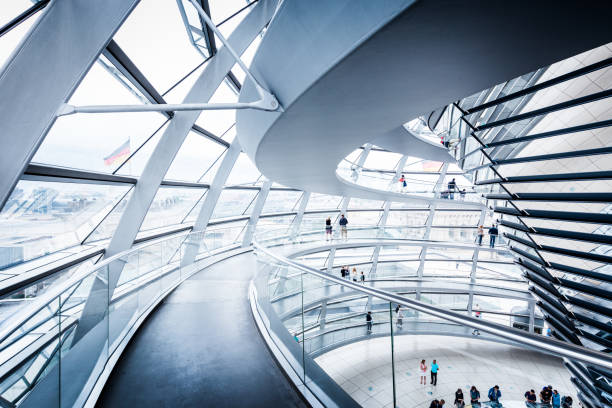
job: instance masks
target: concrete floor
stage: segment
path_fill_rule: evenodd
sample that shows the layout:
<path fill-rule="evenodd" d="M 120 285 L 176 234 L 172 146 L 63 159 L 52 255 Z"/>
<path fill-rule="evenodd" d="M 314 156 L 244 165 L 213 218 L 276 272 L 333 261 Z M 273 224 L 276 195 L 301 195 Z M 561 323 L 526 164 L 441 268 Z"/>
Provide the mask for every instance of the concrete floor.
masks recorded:
<path fill-rule="evenodd" d="M 487 393 L 492 386 L 499 385 L 502 393 L 501 403 L 513 407 L 511 401 L 521 402 L 517 406 L 524 406 L 524 392 L 533 388 L 538 395 L 543 386 L 551 384 L 562 395 L 570 395 L 576 400 L 575 390 L 570 380 L 570 375 L 563 365 L 561 359 L 541 353 L 483 340 L 456 337 L 419 335 L 415 336 L 395 336 L 394 341 L 394 354 L 397 408 L 427 408 L 433 399 L 444 399 L 448 407 L 453 406 L 455 390 L 461 388 L 466 399 L 469 395 L 469 388 L 474 384 L 481 393 L 481 402 L 488 400 Z M 365 407 L 393 407 L 393 397 L 390 337 L 362 341 L 339 348 L 316 358 L 316 362 L 358 402 Z M 430 385 L 429 368 L 433 359 L 437 360 L 439 367 L 437 386 Z M 422 359 L 427 361 L 427 385 L 420 385 L 419 364 Z"/>
<path fill-rule="evenodd" d="M 238 406 L 261 407 L 303 407 L 307 406 L 283 374 L 266 347 L 253 320 L 247 297 L 248 285 L 256 266 L 254 255 L 248 253 L 231 258 L 199 272 L 187 280 L 165 299 L 140 328 L 124 352 L 114 369 L 97 403 L 97 407 L 234 407 Z"/>

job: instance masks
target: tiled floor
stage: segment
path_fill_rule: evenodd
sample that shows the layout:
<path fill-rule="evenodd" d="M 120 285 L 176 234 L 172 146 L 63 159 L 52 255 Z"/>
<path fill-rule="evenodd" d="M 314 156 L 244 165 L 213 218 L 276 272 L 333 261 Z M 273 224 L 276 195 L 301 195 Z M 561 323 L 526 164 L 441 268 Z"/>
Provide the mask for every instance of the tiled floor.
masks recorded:
<path fill-rule="evenodd" d="M 540 353 L 483 340 L 441 336 L 394 336 L 394 352 L 397 406 L 401 408 L 427 408 L 433 399 L 444 399 L 447 407 L 452 407 L 456 388 L 461 388 L 466 398 L 469 394 L 469 388 L 474 384 L 481 393 L 481 401 L 485 401 L 488 389 L 496 384 L 500 386 L 502 394 L 501 402 L 523 401 L 524 391 L 534 388 L 538 394 L 542 386 L 550 384 L 563 395 L 569 394 L 576 400 L 575 391 L 570 381 L 570 376 L 558 358 Z M 373 339 L 351 344 L 334 350 L 317 358 L 316 362 L 358 402 L 365 407 L 393 407 L 393 397 L 390 337 Z M 429 386 L 429 373 L 426 385 L 419 385 L 418 365 L 421 359 L 425 359 L 429 368 L 434 357 L 440 365 L 437 386 Z"/>

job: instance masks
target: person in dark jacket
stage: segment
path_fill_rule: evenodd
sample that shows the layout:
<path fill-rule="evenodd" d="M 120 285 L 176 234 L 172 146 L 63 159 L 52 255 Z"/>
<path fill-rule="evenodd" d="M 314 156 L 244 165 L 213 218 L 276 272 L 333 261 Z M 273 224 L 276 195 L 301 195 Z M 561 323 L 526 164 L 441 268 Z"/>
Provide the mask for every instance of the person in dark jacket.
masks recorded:
<path fill-rule="evenodd" d="M 498 385 L 493 386 L 488 392 L 488 397 L 490 401 L 496 404 L 499 404 L 499 399 L 500 399 L 502 395 Z"/>
<path fill-rule="evenodd" d="M 455 393 L 455 399 L 454 403 L 457 408 L 464 408 L 465 406 L 464 397 L 461 388 L 459 388 Z"/>
<path fill-rule="evenodd" d="M 373 322 L 372 315 L 371 311 L 368 311 L 366 316 L 367 332 L 369 335 L 372 331 L 372 326 Z"/>
<path fill-rule="evenodd" d="M 332 218 L 328 217 L 325 222 L 326 237 L 326 241 L 332 240 L 332 226 L 331 219 Z"/>
<path fill-rule="evenodd" d="M 544 386 L 540 393 L 540 399 L 541 403 L 546 404 L 550 404 L 550 403 L 552 396 L 552 386 Z"/>
<path fill-rule="evenodd" d="M 454 193 L 456 189 L 457 185 L 456 184 L 455 178 L 454 178 L 449 182 L 448 183 L 448 189 L 450 196 L 450 200 L 454 199 Z"/>
<path fill-rule="evenodd" d="M 489 230 L 488 232 L 490 237 L 490 248 L 494 248 L 495 244 L 496 237 L 498 236 L 498 230 L 496 225 L 494 223 Z"/>
<path fill-rule="evenodd" d="M 531 406 L 535 407 L 537 401 L 537 397 L 534 390 L 533 389 L 529 391 L 528 391 L 524 394 L 525 398 L 525 402 L 527 406 L 531 407 Z"/>
<path fill-rule="evenodd" d="M 340 217 L 339 223 L 341 230 L 341 236 L 343 239 L 347 239 L 347 226 L 348 222 L 347 218 L 345 218 L 344 214 L 341 214 L 341 219 Z"/>

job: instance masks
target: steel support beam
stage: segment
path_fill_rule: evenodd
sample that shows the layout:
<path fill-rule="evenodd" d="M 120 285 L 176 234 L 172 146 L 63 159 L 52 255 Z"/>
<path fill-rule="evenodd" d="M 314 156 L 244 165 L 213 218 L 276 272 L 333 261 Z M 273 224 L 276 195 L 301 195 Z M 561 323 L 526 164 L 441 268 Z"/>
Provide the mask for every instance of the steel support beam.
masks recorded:
<path fill-rule="evenodd" d="M 105 255 L 109 257 L 128 249 L 131 247 L 159 187 L 174 158 L 201 112 L 195 111 L 176 112 L 150 157 L 138 182 L 107 248 Z M 210 61 L 185 98 L 185 102 L 209 100 L 235 63 L 235 58 L 227 47 L 222 47 Z M 276 0 L 259 2 L 235 30 L 228 40 L 239 54 L 244 52 L 269 21 L 276 8 Z M 101 316 L 98 304 L 87 300 L 75 335 L 77 339 L 97 323 Z M 109 267 L 108 282 L 95 281 L 90 293 L 101 290 L 101 285 L 112 295 L 123 269 L 121 263 L 117 262 Z M 205 203 L 194 226 L 195 231 L 203 230 L 202 222 L 210 219 L 202 216 L 202 210 L 215 205 L 210 201 L 217 198 L 211 189 L 207 194 Z M 225 158 L 237 156 L 240 152 L 240 147 L 236 141 L 228 150 Z M 194 251 L 186 251 L 183 262 L 188 254 L 193 261 L 197 252 L 197 247 Z M 81 8 L 89 10 L 89 6 Z"/>
<path fill-rule="evenodd" d="M 269 193 L 272 183 L 270 180 L 264 182 L 259 192 L 250 217 L 247 227 L 246 231 L 243 238 L 242 246 L 246 247 L 250 245 L 255 231 L 256 226 Z"/>
<path fill-rule="evenodd" d="M 236 137 L 230 147 L 226 152 L 208 191 L 207 194 L 194 223 L 193 232 L 198 233 L 204 233 L 213 214 L 215 207 L 222 192 L 225 183 L 241 151 L 241 147 Z M 194 235 L 193 239 L 187 240 L 186 245 L 181 264 L 185 266 L 190 265 L 195 259 L 203 240 L 201 236 Z"/>
<path fill-rule="evenodd" d="M 483 124 L 475 128 L 475 130 L 480 131 L 500 126 L 546 114 L 573 107 L 607 98 L 612 96 L 612 90 L 605 90 L 571 100 L 563 102 L 557 104 L 527 112 L 512 116 L 492 122 Z"/>
<path fill-rule="evenodd" d="M 575 78 L 606 67 L 612 64 L 612 58 L 608 58 L 606 59 L 565 74 L 537 84 L 503 96 L 475 107 L 467 109 L 467 113 L 471 114 L 488 108 L 538 91 Z"/>
<path fill-rule="evenodd" d="M 424 237 L 425 240 L 429 240 L 429 236 L 430 237 L 433 220 L 435 216 L 436 207 L 436 203 L 432 202 L 430 205 L 430 209 L 426 223 L 425 228 L 426 226 Z M 444 163 L 437 181 L 433 188 L 434 196 L 438 193 L 440 189 L 444 182 L 448 168 L 448 163 Z M 417 273 L 417 277 L 422 278 L 423 274 L 424 266 L 427 255 L 428 247 L 426 246 L 422 248 L 419 259 L 420 260 L 419 267 Z"/>
<path fill-rule="evenodd" d="M 111 0 L 99 2 L 92 2 L 85 0 L 68 0 L 50 2 L 22 44 L 19 50 L 12 55 L 0 73 L 0 110 L 2 117 L 0 124 L 0 143 L 3 147 L 0 152 L 0 208 L 3 206 L 55 120 L 58 107 L 70 97 L 99 55 L 109 40 L 138 3 L 138 0 Z"/>
<path fill-rule="evenodd" d="M 335 257 L 336 248 L 334 247 L 330 249 L 330 250 L 327 261 L 327 272 L 332 274 Z"/>
<path fill-rule="evenodd" d="M 291 239 L 294 239 L 300 231 L 301 225 L 303 218 L 310 196 L 311 192 L 304 192 L 301 198 L 300 204 L 295 218 L 292 225 L 290 235 Z"/>

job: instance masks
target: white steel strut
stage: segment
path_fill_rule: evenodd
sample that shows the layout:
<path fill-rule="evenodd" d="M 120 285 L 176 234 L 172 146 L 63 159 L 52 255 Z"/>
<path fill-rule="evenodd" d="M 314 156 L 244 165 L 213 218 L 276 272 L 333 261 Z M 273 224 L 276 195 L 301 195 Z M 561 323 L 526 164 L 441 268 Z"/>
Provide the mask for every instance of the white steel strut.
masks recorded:
<path fill-rule="evenodd" d="M 275 96 L 265 89 L 252 74 L 240 57 L 197 2 L 197 0 L 189 0 L 201 17 L 212 30 L 229 52 L 246 75 L 253 83 L 260 98 L 259 100 L 251 102 L 223 103 L 199 103 L 165 104 L 127 105 L 96 105 L 76 106 L 63 103 L 58 110 L 57 116 L 63 116 L 78 113 L 96 113 L 131 112 L 174 111 L 211 110 L 252 109 L 268 111 L 274 111 L 279 108 L 279 104 Z"/>

